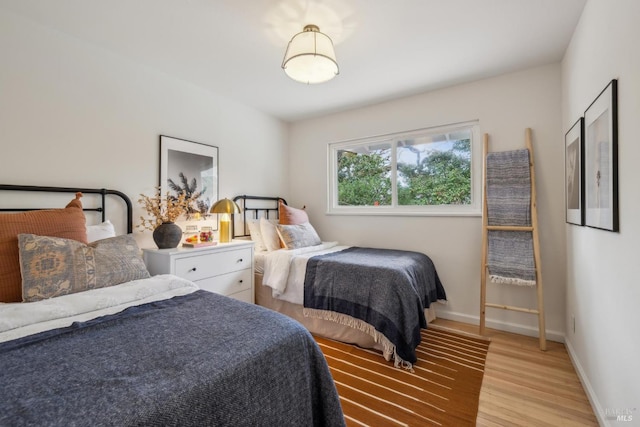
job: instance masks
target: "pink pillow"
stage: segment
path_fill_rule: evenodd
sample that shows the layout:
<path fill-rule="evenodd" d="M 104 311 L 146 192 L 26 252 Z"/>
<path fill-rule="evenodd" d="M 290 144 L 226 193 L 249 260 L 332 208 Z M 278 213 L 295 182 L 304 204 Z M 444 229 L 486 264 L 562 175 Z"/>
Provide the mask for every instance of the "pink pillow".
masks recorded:
<path fill-rule="evenodd" d="M 290 225 L 297 225 L 307 223 L 309 222 L 309 218 L 306 212 L 302 209 L 297 209 L 286 205 L 280 199 L 279 204 L 279 224 Z"/>

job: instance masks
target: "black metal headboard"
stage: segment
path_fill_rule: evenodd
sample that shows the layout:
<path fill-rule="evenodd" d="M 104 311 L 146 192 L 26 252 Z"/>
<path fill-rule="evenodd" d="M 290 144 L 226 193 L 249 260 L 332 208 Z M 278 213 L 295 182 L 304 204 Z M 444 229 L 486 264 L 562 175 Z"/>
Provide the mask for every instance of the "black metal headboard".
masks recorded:
<path fill-rule="evenodd" d="M 233 201 L 239 204 L 242 209 L 241 220 L 241 227 L 237 227 L 235 218 L 234 217 L 233 237 L 246 237 L 250 235 L 247 228 L 248 220 L 254 220 L 260 218 L 260 214 L 267 219 L 271 218 L 278 219 L 279 217 L 279 201 L 282 201 L 285 205 L 287 204 L 286 200 L 280 197 L 259 196 L 242 195 L 234 197 Z M 238 233 L 241 229 L 242 234 Z M 248 218 L 248 212 L 250 215 Z"/>
<path fill-rule="evenodd" d="M 85 211 L 101 212 L 103 223 L 106 218 L 106 195 L 114 195 L 120 197 L 126 205 L 127 215 L 126 221 L 127 225 L 127 233 L 132 233 L 132 222 L 133 210 L 131 201 L 127 195 L 119 191 L 106 189 L 77 188 L 67 187 L 33 186 L 17 185 L 10 185 L 0 184 L 0 191 L 42 192 L 55 193 L 74 193 L 81 192 L 87 194 L 101 194 L 101 206 L 96 208 L 84 208 Z M 8 208 L 0 207 L 0 211 L 14 211 L 12 212 L 46 209 L 41 207 L 15 208 Z"/>

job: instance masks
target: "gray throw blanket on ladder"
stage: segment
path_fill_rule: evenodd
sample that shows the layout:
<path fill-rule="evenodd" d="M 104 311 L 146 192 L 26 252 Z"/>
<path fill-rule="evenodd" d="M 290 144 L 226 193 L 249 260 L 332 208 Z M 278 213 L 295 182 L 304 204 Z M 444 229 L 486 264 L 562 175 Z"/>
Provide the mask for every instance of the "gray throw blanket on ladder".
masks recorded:
<path fill-rule="evenodd" d="M 531 181 L 529 159 L 529 151 L 525 149 L 512 151 L 488 153 L 486 171 L 487 179 L 487 215 L 488 225 L 505 226 L 531 226 Z M 488 235 L 488 267 L 491 280 L 498 283 L 532 286 L 536 284 L 536 276 L 534 259 L 532 231 L 515 231 L 489 230 Z"/>

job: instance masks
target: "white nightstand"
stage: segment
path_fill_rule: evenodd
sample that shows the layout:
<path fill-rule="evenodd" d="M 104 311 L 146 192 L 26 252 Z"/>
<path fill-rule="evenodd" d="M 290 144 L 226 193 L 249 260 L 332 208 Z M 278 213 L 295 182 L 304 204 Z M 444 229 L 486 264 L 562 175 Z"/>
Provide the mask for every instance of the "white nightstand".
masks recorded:
<path fill-rule="evenodd" d="M 253 242 L 235 240 L 229 243 L 219 243 L 214 246 L 199 248 L 143 249 L 145 263 L 151 275 L 166 274 L 172 274 L 193 281 L 202 289 L 221 294 L 250 303 L 254 303 L 253 272 Z"/>

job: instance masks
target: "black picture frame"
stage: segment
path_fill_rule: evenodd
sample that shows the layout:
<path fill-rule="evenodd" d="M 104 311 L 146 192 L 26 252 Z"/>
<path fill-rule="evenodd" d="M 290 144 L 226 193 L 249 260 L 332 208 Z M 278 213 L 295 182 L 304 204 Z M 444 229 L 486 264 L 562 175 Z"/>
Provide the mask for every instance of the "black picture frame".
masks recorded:
<path fill-rule="evenodd" d="M 584 131 L 585 135 L 584 152 L 585 222 L 586 226 L 614 232 L 619 231 L 618 192 L 618 143 L 617 80 L 613 79 L 587 109 L 584 114 Z"/>
<path fill-rule="evenodd" d="M 585 221 L 584 200 L 585 193 L 584 186 L 584 121 L 582 117 L 569 129 L 565 135 L 565 193 L 566 223 L 583 226 Z"/>
<path fill-rule="evenodd" d="M 218 199 L 218 168 L 219 164 L 218 147 L 196 142 L 164 135 L 160 135 L 160 173 L 159 182 L 160 190 L 163 195 L 168 193 L 172 196 L 177 196 L 179 189 L 184 189 L 187 185 L 191 191 L 194 178 L 195 180 L 195 191 L 201 193 L 197 200 L 198 208 L 187 220 L 205 220 L 210 216 L 209 209 Z M 207 221 L 206 225 L 217 230 L 217 221 Z"/>

